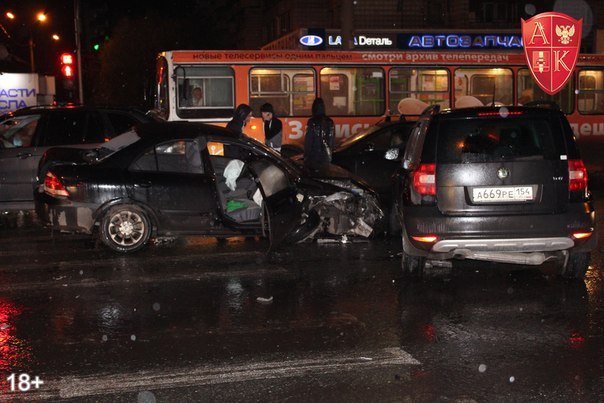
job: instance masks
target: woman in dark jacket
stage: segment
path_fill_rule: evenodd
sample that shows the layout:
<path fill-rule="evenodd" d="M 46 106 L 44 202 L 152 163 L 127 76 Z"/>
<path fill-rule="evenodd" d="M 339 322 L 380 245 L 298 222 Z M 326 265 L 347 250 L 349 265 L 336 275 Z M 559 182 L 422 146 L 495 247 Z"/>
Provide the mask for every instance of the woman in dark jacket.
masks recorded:
<path fill-rule="evenodd" d="M 232 120 L 228 123 L 226 127 L 230 129 L 239 133 L 243 133 L 243 127 L 247 125 L 247 123 L 251 120 L 252 116 L 252 110 L 250 106 L 246 104 L 241 104 L 237 106 L 234 112 Z"/>
<path fill-rule="evenodd" d="M 315 169 L 330 163 L 331 159 L 331 155 L 335 145 L 335 127 L 333 121 L 325 113 L 325 105 L 322 98 L 316 98 L 313 103 L 312 108 L 312 117 L 308 120 L 305 138 L 304 151 L 304 162 L 305 166 Z"/>
<path fill-rule="evenodd" d="M 245 104 L 238 105 L 233 114 L 233 118 L 227 123 L 226 128 L 234 131 L 243 135 L 243 129 L 252 118 L 252 110 L 250 106 Z M 245 161 L 247 155 L 241 147 L 230 144 L 225 144 L 223 151 L 225 157 L 234 158 Z"/>

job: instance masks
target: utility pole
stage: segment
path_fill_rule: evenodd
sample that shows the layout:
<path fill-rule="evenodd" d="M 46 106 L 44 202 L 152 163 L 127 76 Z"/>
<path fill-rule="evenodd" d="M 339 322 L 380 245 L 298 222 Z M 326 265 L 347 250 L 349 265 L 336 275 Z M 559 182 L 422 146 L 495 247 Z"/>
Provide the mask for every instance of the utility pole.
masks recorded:
<path fill-rule="evenodd" d="M 77 60 L 78 92 L 78 98 L 79 104 L 84 104 L 83 85 L 83 70 L 81 54 L 81 33 L 80 10 L 80 0 L 74 0 L 74 26 L 76 49 Z"/>
<path fill-rule="evenodd" d="M 353 25 L 354 25 L 353 0 L 342 0 L 341 13 L 341 23 L 342 45 L 342 50 L 351 50 L 354 48 Z"/>
<path fill-rule="evenodd" d="M 30 34 L 28 42 L 29 49 L 30 65 L 30 69 L 31 73 L 35 73 L 34 49 L 33 33 L 30 28 Z"/>

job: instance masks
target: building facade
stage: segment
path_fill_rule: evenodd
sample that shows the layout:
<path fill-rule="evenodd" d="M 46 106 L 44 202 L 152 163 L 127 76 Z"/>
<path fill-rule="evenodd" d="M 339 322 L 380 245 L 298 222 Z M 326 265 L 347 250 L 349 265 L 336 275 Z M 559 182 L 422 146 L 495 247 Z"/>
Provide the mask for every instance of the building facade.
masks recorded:
<path fill-rule="evenodd" d="M 339 29 L 342 25 L 343 1 L 352 1 L 352 26 L 355 31 L 362 32 L 369 30 L 480 30 L 484 32 L 513 30 L 520 31 L 520 18 L 527 19 L 536 14 L 547 11 L 558 11 L 584 20 L 583 52 L 604 52 L 604 43 L 598 43 L 598 29 L 598 24 L 604 20 L 604 0 L 535 0 L 530 2 L 515 0 L 363 0 L 241 0 L 230 3 L 231 14 L 230 23 L 236 27 L 237 35 L 233 37 L 233 49 L 259 49 L 293 32 L 305 28 Z M 261 34 L 247 35 L 252 32 Z"/>

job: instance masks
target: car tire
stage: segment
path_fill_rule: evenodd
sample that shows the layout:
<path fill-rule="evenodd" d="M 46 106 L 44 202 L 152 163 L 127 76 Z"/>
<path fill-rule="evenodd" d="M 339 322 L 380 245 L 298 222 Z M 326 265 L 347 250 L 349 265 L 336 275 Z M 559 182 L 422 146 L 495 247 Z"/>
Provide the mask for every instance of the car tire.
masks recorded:
<path fill-rule="evenodd" d="M 590 252 L 583 252 L 581 253 L 571 253 L 566 262 L 562 267 L 561 276 L 566 279 L 571 279 L 582 280 L 584 277 L 588 269 L 590 260 Z"/>
<path fill-rule="evenodd" d="M 417 256 L 413 256 L 408 254 L 403 251 L 401 263 L 402 273 L 404 277 L 418 279 L 423 277 L 423 273 L 426 261 L 424 257 Z"/>
<path fill-rule="evenodd" d="M 124 204 L 110 208 L 104 215 L 101 223 L 100 234 L 100 238 L 106 246 L 115 251 L 123 253 L 129 253 L 137 251 L 145 247 L 148 243 L 152 231 L 151 222 L 145 212 L 140 208 L 134 205 Z"/>
<path fill-rule="evenodd" d="M 424 269 L 426 262 L 426 258 L 422 256 L 418 256 L 409 254 L 408 251 L 412 251 L 414 249 L 410 242 L 404 229 L 402 229 L 402 246 L 403 248 L 401 260 L 401 266 L 403 277 L 412 278 L 418 279 L 423 277 Z"/>

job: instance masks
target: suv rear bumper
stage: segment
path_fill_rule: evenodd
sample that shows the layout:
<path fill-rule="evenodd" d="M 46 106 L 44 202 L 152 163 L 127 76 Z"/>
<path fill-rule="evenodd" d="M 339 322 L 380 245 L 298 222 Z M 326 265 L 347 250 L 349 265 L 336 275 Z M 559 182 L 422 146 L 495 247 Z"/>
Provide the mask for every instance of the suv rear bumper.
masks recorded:
<path fill-rule="evenodd" d="M 450 253 L 457 249 L 476 251 L 505 252 L 552 252 L 571 249 L 583 251 L 589 251 L 596 247 L 595 214 L 592 203 L 569 203 L 567 211 L 560 214 L 492 216 L 444 216 L 436 206 L 404 206 L 403 220 L 406 233 L 411 244 L 417 249 L 426 253 Z M 434 245 L 415 241 L 411 237 L 433 235 L 438 236 L 438 240 Z M 594 233 L 590 237 L 578 240 L 572 238 L 572 233 L 581 231 Z"/>
<path fill-rule="evenodd" d="M 575 244 L 573 240 L 569 237 L 556 237 L 552 238 L 519 238 L 487 239 L 452 239 L 442 240 L 435 243 L 432 248 L 432 252 L 450 252 L 459 249 L 464 249 L 478 251 L 493 251 L 502 252 L 506 251 L 519 252 L 556 251 L 568 249 L 572 248 Z"/>

